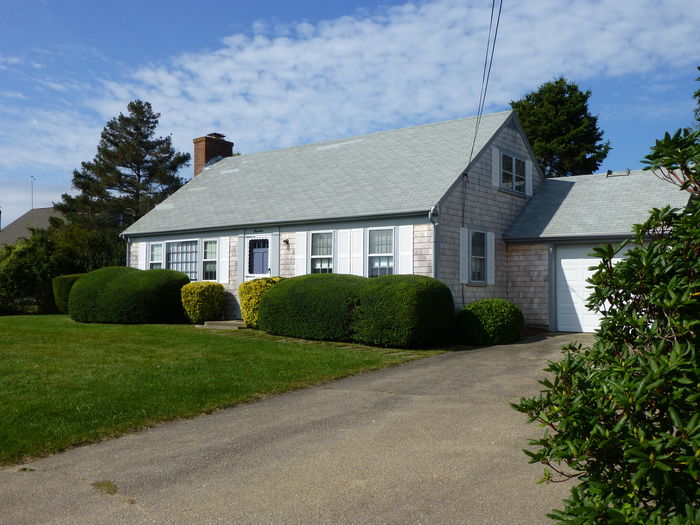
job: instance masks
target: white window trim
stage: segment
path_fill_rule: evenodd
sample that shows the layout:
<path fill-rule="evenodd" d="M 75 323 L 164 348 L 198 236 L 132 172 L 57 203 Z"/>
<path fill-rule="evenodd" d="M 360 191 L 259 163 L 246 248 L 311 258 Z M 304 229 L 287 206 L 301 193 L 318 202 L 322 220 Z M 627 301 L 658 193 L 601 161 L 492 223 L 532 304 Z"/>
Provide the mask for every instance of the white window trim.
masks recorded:
<path fill-rule="evenodd" d="M 166 256 L 164 242 L 156 242 L 154 243 L 150 243 L 148 244 L 146 265 L 147 269 L 153 269 L 152 266 L 154 264 L 161 264 L 160 269 L 165 268 L 165 258 Z M 157 261 L 152 259 L 152 246 L 161 246 L 161 260 Z"/>
<path fill-rule="evenodd" d="M 219 274 L 219 256 L 218 252 L 219 248 L 219 242 L 218 238 L 203 238 L 200 245 L 201 247 L 201 262 L 199 266 L 201 270 L 200 274 L 202 278 L 202 281 L 214 282 L 218 282 Z M 205 270 L 204 269 L 206 262 L 215 262 L 215 279 L 204 279 Z M 214 259 L 206 259 L 206 242 L 212 242 L 216 244 L 215 254 L 216 254 Z"/>
<path fill-rule="evenodd" d="M 397 274 L 396 261 L 396 245 L 397 247 L 396 231 L 395 227 L 391 226 L 386 227 L 377 227 L 367 228 L 366 241 L 366 246 L 367 252 L 365 257 L 366 265 L 366 271 L 365 276 L 370 278 L 370 271 L 371 269 L 369 261 L 371 257 L 392 257 L 392 274 Z M 385 253 L 370 253 L 370 231 L 392 231 L 392 251 Z"/>
<path fill-rule="evenodd" d="M 488 247 L 487 230 L 482 228 L 468 228 L 468 279 L 469 277 L 468 283 L 471 285 L 482 286 L 486 286 L 488 281 L 487 268 L 488 270 Z M 484 233 L 484 257 L 473 255 L 472 250 L 473 249 L 472 238 L 474 233 Z M 484 280 L 474 280 L 472 277 L 473 273 L 472 268 L 472 262 L 475 257 L 483 258 L 483 266 Z"/>
<path fill-rule="evenodd" d="M 509 151 L 500 150 L 500 155 L 499 157 L 500 161 L 499 184 L 500 188 L 509 191 L 522 195 L 526 195 L 527 181 L 527 159 L 520 156 Z M 511 186 L 510 188 L 503 186 L 503 172 L 506 171 L 503 164 L 503 156 L 506 155 L 512 158 L 513 164 L 512 171 L 510 172 L 512 177 L 511 182 Z M 522 182 L 523 190 L 521 191 L 516 189 L 516 172 L 515 168 L 516 160 L 520 160 L 523 164 L 523 175 Z"/>
<path fill-rule="evenodd" d="M 495 284 L 496 263 L 495 242 L 495 233 L 487 228 L 476 226 L 460 228 L 459 239 L 459 252 L 460 256 L 459 279 L 459 283 L 477 287 L 486 286 Z M 475 281 L 471 279 L 472 271 L 472 257 L 471 234 L 475 232 L 485 233 L 485 281 Z"/>
<path fill-rule="evenodd" d="M 331 273 L 337 273 L 336 266 L 337 259 L 336 255 L 337 251 L 336 244 L 336 237 L 335 230 L 319 230 L 315 231 L 309 231 L 307 237 L 308 246 L 307 251 L 308 255 L 307 260 L 307 274 L 312 274 L 312 259 L 331 259 Z M 331 255 L 312 255 L 313 239 L 313 234 L 322 234 L 325 233 L 331 233 Z"/>
<path fill-rule="evenodd" d="M 163 243 L 164 247 L 163 256 L 163 268 L 170 269 L 167 265 L 167 245 L 176 243 L 185 242 L 196 242 L 197 244 L 196 254 L 197 254 L 196 274 L 195 279 L 191 279 L 192 282 L 200 281 L 200 273 L 201 269 L 200 252 L 201 238 L 188 238 L 186 239 L 177 239 L 165 241 Z"/>

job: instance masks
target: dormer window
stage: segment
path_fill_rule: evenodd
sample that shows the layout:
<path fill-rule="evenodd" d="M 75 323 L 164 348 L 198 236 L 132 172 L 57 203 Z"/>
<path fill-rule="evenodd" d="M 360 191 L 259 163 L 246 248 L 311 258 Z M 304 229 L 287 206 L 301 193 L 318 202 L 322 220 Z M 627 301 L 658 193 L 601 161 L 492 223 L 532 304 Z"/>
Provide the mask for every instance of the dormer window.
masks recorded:
<path fill-rule="evenodd" d="M 520 193 L 525 193 L 526 189 L 526 165 L 525 160 L 515 157 L 506 153 L 501 153 L 501 177 L 500 182 L 501 188 L 514 191 Z"/>

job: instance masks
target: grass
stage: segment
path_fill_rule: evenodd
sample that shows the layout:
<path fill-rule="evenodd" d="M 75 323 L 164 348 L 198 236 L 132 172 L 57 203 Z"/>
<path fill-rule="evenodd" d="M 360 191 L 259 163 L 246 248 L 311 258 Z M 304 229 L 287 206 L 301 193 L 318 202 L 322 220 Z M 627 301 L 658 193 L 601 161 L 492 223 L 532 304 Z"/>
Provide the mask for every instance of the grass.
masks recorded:
<path fill-rule="evenodd" d="M 292 341 L 258 334 L 249 330 L 237 332 L 213 332 L 184 325 L 121 325 L 81 324 L 59 315 L 53 316 L 0 316 L 0 464 L 17 463 L 32 457 L 42 456 L 74 446 L 116 436 L 160 422 L 193 416 L 261 397 L 435 354 L 440 351 L 400 351 L 352 345 Z"/>

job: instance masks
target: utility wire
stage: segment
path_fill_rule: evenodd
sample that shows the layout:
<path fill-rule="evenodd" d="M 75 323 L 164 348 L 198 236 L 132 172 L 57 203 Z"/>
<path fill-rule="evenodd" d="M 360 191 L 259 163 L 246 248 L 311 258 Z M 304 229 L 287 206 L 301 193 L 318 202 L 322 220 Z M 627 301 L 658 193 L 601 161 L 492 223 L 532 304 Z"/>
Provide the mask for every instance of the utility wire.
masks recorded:
<path fill-rule="evenodd" d="M 480 93 L 474 132 L 471 148 L 467 165 L 467 170 L 470 165 L 472 160 L 480 124 L 482 118 L 491 71 L 502 10 L 503 0 L 499 0 L 499 6 L 494 29 L 494 17 L 496 0 L 492 0 L 491 12 L 485 57 L 483 66 Z M 466 199 L 467 191 L 468 171 L 465 171 L 463 178 L 463 189 L 462 212 L 461 222 L 463 228 L 465 225 Z M 461 284 L 462 305 L 465 305 L 464 283 Z M 491 37 L 493 32 L 493 40 Z"/>

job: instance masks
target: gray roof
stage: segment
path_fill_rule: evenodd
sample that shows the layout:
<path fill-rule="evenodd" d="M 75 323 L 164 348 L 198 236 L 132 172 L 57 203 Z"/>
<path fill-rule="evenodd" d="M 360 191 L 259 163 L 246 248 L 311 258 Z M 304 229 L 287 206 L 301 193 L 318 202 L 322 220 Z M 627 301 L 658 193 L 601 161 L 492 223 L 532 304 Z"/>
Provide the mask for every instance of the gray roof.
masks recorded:
<path fill-rule="evenodd" d="M 127 235 L 327 220 L 426 212 L 439 201 L 468 165 L 476 119 L 472 117 L 272 151 L 226 158 L 207 168 L 170 197 L 123 232 Z M 474 152 L 474 158 L 514 113 L 507 111 L 482 116 Z"/>
<path fill-rule="evenodd" d="M 688 203 L 690 194 L 669 183 L 659 179 L 650 171 L 634 170 L 628 174 L 614 174 L 608 177 L 604 174 L 579 175 L 571 177 L 546 179 L 538 192 L 529 202 L 505 235 L 506 240 L 540 240 L 566 238 L 585 238 L 624 237 L 632 232 L 632 225 L 644 222 L 652 208 L 660 208 L 666 205 L 681 208 Z"/>
<path fill-rule="evenodd" d="M 30 228 L 39 228 L 46 229 L 49 225 L 49 219 L 52 217 L 61 217 L 62 215 L 51 207 L 44 208 L 33 208 L 8 225 L 0 231 L 0 246 L 6 244 L 13 244 L 21 239 L 30 237 L 31 233 Z"/>

